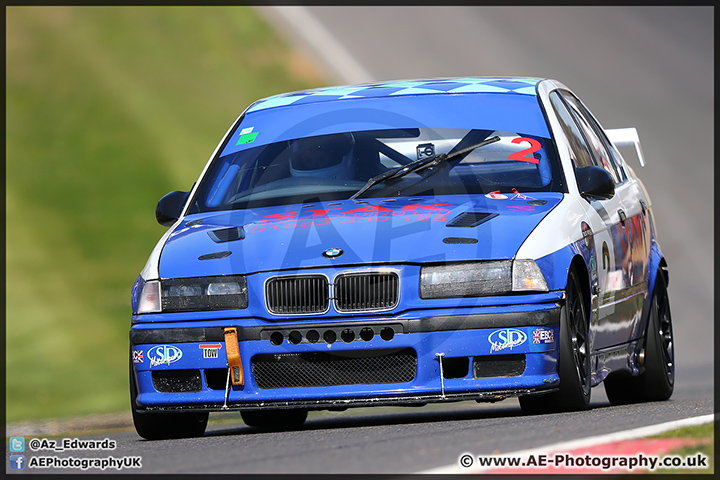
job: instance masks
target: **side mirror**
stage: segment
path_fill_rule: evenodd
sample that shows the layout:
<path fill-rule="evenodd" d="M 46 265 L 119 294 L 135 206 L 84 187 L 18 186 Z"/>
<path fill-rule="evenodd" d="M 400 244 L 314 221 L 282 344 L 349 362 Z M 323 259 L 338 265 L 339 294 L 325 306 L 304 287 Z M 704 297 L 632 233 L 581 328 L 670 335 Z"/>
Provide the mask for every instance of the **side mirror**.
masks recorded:
<path fill-rule="evenodd" d="M 615 185 L 614 181 L 608 172 L 601 167 L 593 165 L 576 170 L 576 176 L 580 193 L 584 198 L 591 197 L 609 199 L 613 197 L 615 193 Z"/>
<path fill-rule="evenodd" d="M 160 199 L 156 207 L 155 215 L 159 224 L 166 227 L 171 226 L 179 217 L 186 202 L 187 202 L 190 192 L 180 191 L 174 191 L 167 194 Z"/>

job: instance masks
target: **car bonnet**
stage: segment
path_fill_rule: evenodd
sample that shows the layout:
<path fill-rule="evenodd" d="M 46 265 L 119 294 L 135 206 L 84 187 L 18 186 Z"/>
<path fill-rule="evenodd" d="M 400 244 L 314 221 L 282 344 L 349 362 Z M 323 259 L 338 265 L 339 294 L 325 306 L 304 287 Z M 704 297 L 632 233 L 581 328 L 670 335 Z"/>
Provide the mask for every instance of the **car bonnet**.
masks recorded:
<path fill-rule="evenodd" d="M 509 193 L 467 196 L 456 195 L 427 198 L 409 198 L 353 200 L 305 205 L 287 205 L 191 215 L 184 218 L 167 238 L 159 260 L 160 278 L 172 278 L 253 273 L 263 271 L 293 270 L 298 268 L 343 266 L 363 264 L 400 264 L 513 258 L 521 245 L 536 226 L 564 197 L 559 193 L 534 193 L 525 195 Z"/>

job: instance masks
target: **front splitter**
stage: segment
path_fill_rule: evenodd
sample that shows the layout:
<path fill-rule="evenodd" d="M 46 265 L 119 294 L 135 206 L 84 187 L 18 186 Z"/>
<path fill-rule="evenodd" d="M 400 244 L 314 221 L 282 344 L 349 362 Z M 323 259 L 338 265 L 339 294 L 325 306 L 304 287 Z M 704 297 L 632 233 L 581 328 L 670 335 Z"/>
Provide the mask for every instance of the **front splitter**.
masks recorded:
<path fill-rule="evenodd" d="M 209 404 L 178 406 L 158 406 L 148 407 L 142 410 L 138 409 L 138 413 L 183 412 L 221 412 L 246 410 L 288 409 L 305 408 L 311 410 L 379 406 L 410 406 L 430 403 L 453 402 L 473 400 L 480 402 L 496 402 L 511 397 L 549 393 L 558 390 L 557 388 L 545 388 L 541 389 L 527 389 L 495 390 L 491 392 L 481 392 L 408 396 L 375 397 L 346 399 L 329 399 L 286 401 L 256 402 L 242 402 L 225 405 L 221 404 Z"/>

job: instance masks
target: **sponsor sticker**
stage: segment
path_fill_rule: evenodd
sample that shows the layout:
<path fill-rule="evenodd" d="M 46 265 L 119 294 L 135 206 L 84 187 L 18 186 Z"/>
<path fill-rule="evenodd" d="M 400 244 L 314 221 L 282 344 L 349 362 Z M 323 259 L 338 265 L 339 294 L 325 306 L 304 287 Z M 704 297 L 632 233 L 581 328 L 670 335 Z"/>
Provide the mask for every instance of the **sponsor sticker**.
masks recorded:
<path fill-rule="evenodd" d="M 158 345 L 147 351 L 147 356 L 150 362 L 150 366 L 168 365 L 182 359 L 182 351 L 177 347 L 170 345 Z"/>
<path fill-rule="evenodd" d="M 143 363 L 144 359 L 144 354 L 142 350 L 133 350 L 132 354 L 133 362 L 133 363 L 137 364 L 139 363 Z"/>
<path fill-rule="evenodd" d="M 329 225 L 333 222 L 358 225 L 369 222 L 421 222 L 426 221 L 447 222 L 450 209 L 444 207 L 451 205 L 443 203 L 428 205 L 408 204 L 399 209 L 382 206 L 372 206 L 368 205 L 347 210 L 343 210 L 339 208 L 331 208 L 301 211 L 301 213 L 291 212 L 284 212 L 267 215 L 249 225 L 246 231 L 248 233 L 257 233 L 265 231 L 274 231 L 285 229 L 306 228 L 323 225 Z"/>
<path fill-rule="evenodd" d="M 212 359 L 219 358 L 219 351 L 222 346 L 221 342 L 214 344 L 199 344 L 199 348 L 203 350 L 203 358 L 208 358 Z"/>
<path fill-rule="evenodd" d="M 242 130 L 240 132 L 239 138 L 236 145 L 246 144 L 254 142 L 259 132 L 253 132 L 254 127 L 250 127 Z"/>
<path fill-rule="evenodd" d="M 588 223 L 584 222 L 581 223 L 581 228 L 582 234 L 586 247 L 591 251 L 594 245 L 593 238 L 593 233 L 591 228 Z"/>
<path fill-rule="evenodd" d="M 540 328 L 536 328 L 532 333 L 532 344 L 547 344 L 554 343 L 554 333 L 552 329 Z"/>
<path fill-rule="evenodd" d="M 496 330 L 489 335 L 488 340 L 491 345 L 491 353 L 507 349 L 511 350 L 515 347 L 519 346 L 525 343 L 527 339 L 527 334 L 521 330 L 517 329 L 503 329 L 501 330 Z"/>

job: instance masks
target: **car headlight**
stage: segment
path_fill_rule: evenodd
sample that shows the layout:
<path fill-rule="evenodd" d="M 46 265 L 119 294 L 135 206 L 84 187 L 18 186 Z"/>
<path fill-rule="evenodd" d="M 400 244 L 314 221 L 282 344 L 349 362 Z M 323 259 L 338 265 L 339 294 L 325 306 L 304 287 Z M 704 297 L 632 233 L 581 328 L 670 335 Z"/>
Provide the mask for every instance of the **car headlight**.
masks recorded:
<path fill-rule="evenodd" d="M 248 305 L 247 285 L 245 276 L 217 276 L 213 277 L 180 278 L 146 282 L 142 290 L 138 304 L 138 313 L 176 312 L 233 309 L 245 309 Z"/>
<path fill-rule="evenodd" d="M 532 260 L 506 260 L 502 261 L 487 261 L 424 267 L 421 269 L 420 288 L 420 297 L 424 299 L 485 296 L 505 294 L 522 291 L 547 291 L 547 284 L 537 264 Z"/>

